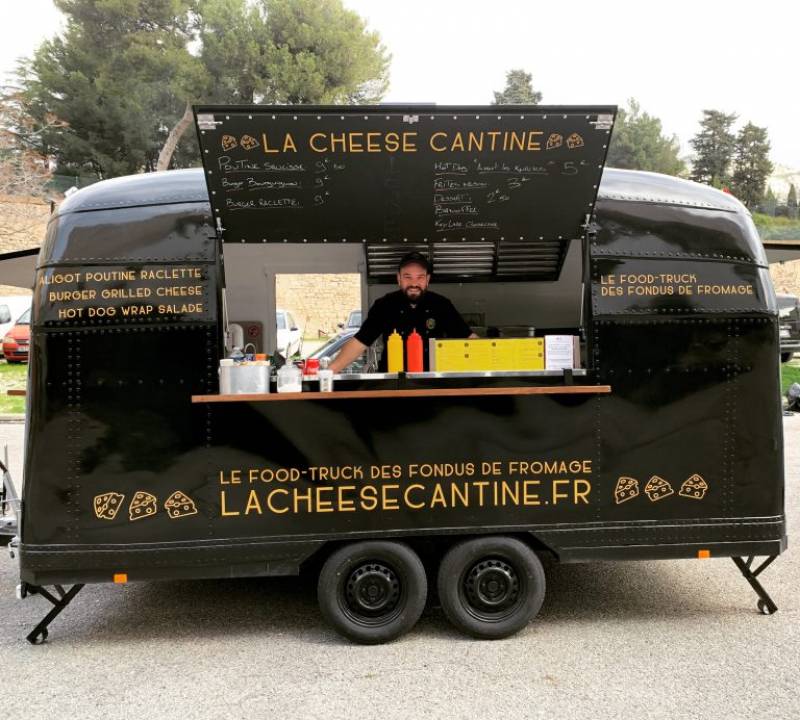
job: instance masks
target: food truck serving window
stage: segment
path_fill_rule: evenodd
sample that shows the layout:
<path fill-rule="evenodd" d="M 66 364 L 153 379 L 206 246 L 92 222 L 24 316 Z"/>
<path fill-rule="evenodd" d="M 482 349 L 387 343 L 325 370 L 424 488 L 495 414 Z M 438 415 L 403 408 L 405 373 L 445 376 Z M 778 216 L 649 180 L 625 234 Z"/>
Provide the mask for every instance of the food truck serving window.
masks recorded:
<path fill-rule="evenodd" d="M 267 352 L 277 347 L 272 333 L 275 277 L 280 272 L 356 273 L 362 277 L 362 308 L 369 308 L 376 299 L 395 289 L 399 259 L 411 251 L 420 252 L 430 261 L 435 285 L 448 284 L 442 291 L 480 337 L 525 337 L 544 329 L 576 336 L 581 322 L 583 276 L 581 242 L 594 207 L 616 111 L 614 107 L 505 106 L 501 107 L 202 107 L 194 108 L 210 202 L 224 250 L 229 302 L 235 317 L 263 307 Z M 256 298 L 265 286 L 269 297 Z"/>

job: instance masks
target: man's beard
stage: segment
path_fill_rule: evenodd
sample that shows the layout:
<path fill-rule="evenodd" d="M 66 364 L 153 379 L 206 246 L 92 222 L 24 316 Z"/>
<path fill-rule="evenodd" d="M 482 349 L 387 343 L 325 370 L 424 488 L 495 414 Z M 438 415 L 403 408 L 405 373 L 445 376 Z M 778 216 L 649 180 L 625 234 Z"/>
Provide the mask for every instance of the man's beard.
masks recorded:
<path fill-rule="evenodd" d="M 403 292 L 406 298 L 411 302 L 417 302 L 422 299 L 426 291 L 426 290 L 417 286 L 411 286 L 404 289 Z M 408 293 L 413 290 L 418 290 L 417 294 L 411 295 Z"/>

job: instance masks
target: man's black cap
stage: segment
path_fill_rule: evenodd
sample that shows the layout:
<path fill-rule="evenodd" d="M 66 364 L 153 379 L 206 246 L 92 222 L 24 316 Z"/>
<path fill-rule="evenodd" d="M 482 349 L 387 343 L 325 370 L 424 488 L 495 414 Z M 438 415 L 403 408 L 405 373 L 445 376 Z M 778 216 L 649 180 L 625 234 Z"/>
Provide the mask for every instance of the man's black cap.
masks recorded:
<path fill-rule="evenodd" d="M 405 266 L 413 264 L 417 264 L 423 267 L 429 275 L 431 272 L 431 266 L 426 256 L 419 252 L 410 252 L 403 256 L 400 261 L 398 267 L 398 272 L 402 271 Z"/>

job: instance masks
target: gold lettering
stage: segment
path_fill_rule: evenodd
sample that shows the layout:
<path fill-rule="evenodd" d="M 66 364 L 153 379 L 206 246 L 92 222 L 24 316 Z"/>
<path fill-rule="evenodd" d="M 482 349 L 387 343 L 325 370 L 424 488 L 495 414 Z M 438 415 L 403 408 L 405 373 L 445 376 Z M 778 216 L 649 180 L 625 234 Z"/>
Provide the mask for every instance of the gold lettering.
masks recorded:
<path fill-rule="evenodd" d="M 309 138 L 309 145 L 314 152 L 322 153 L 327 152 L 327 146 L 319 147 L 317 146 L 316 141 L 319 137 L 323 139 L 326 137 L 324 133 L 317 132 L 312 134 Z"/>
<path fill-rule="evenodd" d="M 240 515 L 240 511 L 228 511 L 226 508 L 226 491 L 221 489 L 220 493 L 221 515 L 222 517 L 231 516 L 236 516 Z"/>
<path fill-rule="evenodd" d="M 443 152 L 447 150 L 446 145 L 440 147 L 435 144 L 435 139 L 439 137 L 444 137 L 446 140 L 446 133 L 439 131 L 440 132 L 433 133 L 430 138 L 430 147 L 436 152 Z"/>
<path fill-rule="evenodd" d="M 260 516 L 262 513 L 262 509 L 259 501 L 258 496 L 255 490 L 251 490 L 248 497 L 247 503 L 245 509 L 245 515 L 249 515 L 254 509 Z"/>
<path fill-rule="evenodd" d="M 265 154 L 274 154 L 280 152 L 276 149 L 271 149 L 269 146 L 267 135 L 266 133 L 262 133 L 262 143 Z"/>
<path fill-rule="evenodd" d="M 289 511 L 289 507 L 280 508 L 276 508 L 273 504 L 272 499 L 274 495 L 279 494 L 285 495 L 289 495 L 289 491 L 284 488 L 275 488 L 269 492 L 266 499 L 268 508 L 272 512 L 276 514 L 283 514 Z"/>
<path fill-rule="evenodd" d="M 413 509 L 421 509 L 425 507 L 425 502 L 414 503 L 411 501 L 410 496 L 411 491 L 414 489 L 425 490 L 424 486 L 420 484 L 411 484 L 405 489 L 404 494 L 404 499 L 405 505 Z"/>

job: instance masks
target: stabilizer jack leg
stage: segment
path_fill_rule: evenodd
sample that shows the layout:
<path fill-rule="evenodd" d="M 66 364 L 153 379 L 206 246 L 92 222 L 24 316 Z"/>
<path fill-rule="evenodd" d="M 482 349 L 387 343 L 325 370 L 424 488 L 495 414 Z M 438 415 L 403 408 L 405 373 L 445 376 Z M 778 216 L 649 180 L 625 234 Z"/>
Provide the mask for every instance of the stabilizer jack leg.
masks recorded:
<path fill-rule="evenodd" d="M 43 587 L 33 586 L 28 585 L 25 589 L 25 594 L 38 594 L 43 596 L 54 606 L 48 613 L 27 636 L 26 638 L 29 643 L 36 645 L 44 643 L 48 636 L 48 626 L 67 606 L 84 586 L 83 584 L 75 584 L 69 590 L 65 591 L 61 585 L 55 585 L 56 596 L 52 594 Z"/>
<path fill-rule="evenodd" d="M 733 561 L 759 597 L 757 604 L 758 609 L 762 614 L 769 615 L 774 614 L 778 609 L 776 605 L 768 593 L 756 578 L 776 559 L 777 554 L 769 557 L 753 571 L 752 567 L 755 557 L 751 555 L 746 561 L 741 557 L 732 557 Z"/>

